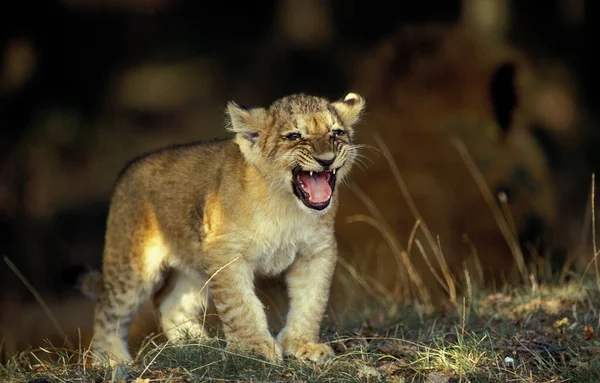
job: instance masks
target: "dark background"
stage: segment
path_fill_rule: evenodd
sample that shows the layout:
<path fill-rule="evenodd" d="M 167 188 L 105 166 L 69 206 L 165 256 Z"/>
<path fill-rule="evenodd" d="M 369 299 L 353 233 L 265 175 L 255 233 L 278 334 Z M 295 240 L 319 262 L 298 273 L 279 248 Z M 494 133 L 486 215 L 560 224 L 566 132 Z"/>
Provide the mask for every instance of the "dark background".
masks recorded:
<path fill-rule="evenodd" d="M 225 101 L 233 99 L 245 105 L 264 105 L 281 96 L 297 92 L 315 93 L 330 98 L 341 98 L 355 84 L 356 62 L 402 26 L 453 25 L 465 22 L 474 1 L 433 1 L 401 2 L 352 0 L 235 2 L 179 0 L 72 0 L 35 2 L 9 0 L 0 7 L 0 255 L 9 257 L 43 296 L 66 298 L 74 292 L 64 271 L 74 265 L 99 266 L 107 207 L 113 180 L 128 158 L 168 144 L 223 135 Z M 592 0 L 514 1 L 488 0 L 507 13 L 506 23 L 500 21 L 496 38 L 524 52 L 533 67 L 559 66 L 568 76 L 569 96 L 582 118 L 557 135 L 569 138 L 562 140 L 542 135 L 556 182 L 574 194 L 563 196 L 562 220 L 578 220 L 585 205 L 590 176 L 600 163 L 596 148 L 598 144 L 597 114 L 600 106 L 597 43 L 597 6 Z M 30 293 L 2 261 L 0 268 L 0 302 L 7 302 L 5 308 L 31 299 Z M 398 66 L 405 65 L 400 56 Z"/>

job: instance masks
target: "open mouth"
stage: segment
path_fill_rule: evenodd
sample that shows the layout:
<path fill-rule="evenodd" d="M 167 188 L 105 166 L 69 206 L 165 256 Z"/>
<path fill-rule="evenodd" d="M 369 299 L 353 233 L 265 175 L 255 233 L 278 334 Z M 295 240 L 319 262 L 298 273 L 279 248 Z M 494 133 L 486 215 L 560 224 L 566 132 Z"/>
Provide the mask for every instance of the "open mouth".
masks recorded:
<path fill-rule="evenodd" d="M 330 204 L 332 195 L 335 187 L 336 175 L 336 169 L 327 170 L 319 172 L 315 171 L 305 171 L 300 169 L 300 167 L 296 167 L 292 172 L 292 184 L 295 195 L 309 208 L 317 210 L 323 210 Z"/>

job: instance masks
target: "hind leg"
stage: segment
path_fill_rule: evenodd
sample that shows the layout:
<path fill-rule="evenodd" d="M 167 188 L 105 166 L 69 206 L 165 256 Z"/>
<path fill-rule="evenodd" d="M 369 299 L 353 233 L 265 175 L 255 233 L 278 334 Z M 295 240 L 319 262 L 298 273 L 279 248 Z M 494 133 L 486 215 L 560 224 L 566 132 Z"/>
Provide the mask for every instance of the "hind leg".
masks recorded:
<path fill-rule="evenodd" d="M 103 357 L 119 361 L 128 361 L 132 359 L 128 349 L 129 326 L 140 305 L 150 297 L 161 277 L 162 269 L 168 255 L 168 250 L 164 243 L 155 218 L 150 210 L 143 210 L 138 206 L 129 204 L 127 209 L 109 214 L 103 264 L 103 276 L 104 292 L 96 308 L 92 349 Z M 135 216 L 135 220 L 128 218 Z"/>
<path fill-rule="evenodd" d="M 160 278 L 160 264 L 154 265 L 154 273 L 146 268 L 138 269 L 135 264 L 128 263 L 124 264 L 109 264 L 105 262 L 104 273 L 104 292 L 96 308 L 94 324 L 94 334 L 92 349 L 100 354 L 101 358 L 108 357 L 109 360 L 124 361 L 133 360 L 128 350 L 129 329 L 132 319 L 140 307 L 150 296 Z"/>
<path fill-rule="evenodd" d="M 177 342 L 184 340 L 188 337 L 194 339 L 199 339 L 205 337 L 204 324 L 202 318 L 207 307 L 209 291 L 207 285 L 205 286 L 207 279 L 196 273 L 176 271 L 174 273 L 175 282 L 172 290 L 160 304 L 161 322 L 163 330 L 166 334 L 169 340 Z"/>
<path fill-rule="evenodd" d="M 133 360 L 128 349 L 129 327 L 133 317 L 143 301 L 148 298 L 148 290 L 132 281 L 124 282 L 112 285 L 113 287 L 105 292 L 96 308 L 94 323 L 94 335 L 92 348 L 98 355 L 101 359 L 108 358 L 109 360 L 124 361 L 128 361 Z"/>

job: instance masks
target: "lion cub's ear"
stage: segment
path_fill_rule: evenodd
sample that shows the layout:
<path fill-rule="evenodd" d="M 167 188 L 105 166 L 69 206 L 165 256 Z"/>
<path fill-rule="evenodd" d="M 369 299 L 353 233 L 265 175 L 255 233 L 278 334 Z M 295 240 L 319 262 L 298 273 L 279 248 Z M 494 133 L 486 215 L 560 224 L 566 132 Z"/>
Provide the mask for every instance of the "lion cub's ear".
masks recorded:
<path fill-rule="evenodd" d="M 228 113 L 230 120 L 227 129 L 236 134 L 235 141 L 238 145 L 243 155 L 247 162 L 252 164 L 260 162 L 260 147 L 257 142 L 265 127 L 267 116 L 267 111 L 263 108 L 253 108 L 249 109 L 241 106 L 232 101 L 228 103 Z"/>
<path fill-rule="evenodd" d="M 365 101 L 362 97 L 355 93 L 348 93 L 342 101 L 338 101 L 331 104 L 337 112 L 344 126 L 350 126 L 355 124 L 360 118 L 361 114 L 364 109 L 365 105 Z"/>
<path fill-rule="evenodd" d="M 266 110 L 263 108 L 246 108 L 230 100 L 227 107 L 230 120 L 230 123 L 227 129 L 237 134 L 247 140 L 253 143 L 264 127 L 266 118 Z"/>

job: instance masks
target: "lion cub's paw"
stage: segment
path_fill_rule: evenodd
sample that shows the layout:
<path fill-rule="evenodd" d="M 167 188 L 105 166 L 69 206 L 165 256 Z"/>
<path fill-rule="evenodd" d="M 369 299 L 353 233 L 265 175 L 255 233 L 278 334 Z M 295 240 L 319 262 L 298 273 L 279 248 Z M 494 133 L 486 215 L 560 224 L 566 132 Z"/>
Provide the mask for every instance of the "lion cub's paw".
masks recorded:
<path fill-rule="evenodd" d="M 308 341 L 304 341 L 301 339 L 297 339 L 283 338 L 282 344 L 285 355 L 292 355 L 300 359 L 307 359 L 318 364 L 322 364 L 334 357 L 334 353 L 331 347 L 327 344 Z"/>
<path fill-rule="evenodd" d="M 241 342 L 237 341 L 228 342 L 228 348 L 250 352 L 254 352 L 262 355 L 270 361 L 277 363 L 283 362 L 283 353 L 281 345 L 272 338 L 270 339 L 264 339 L 248 340 Z"/>

